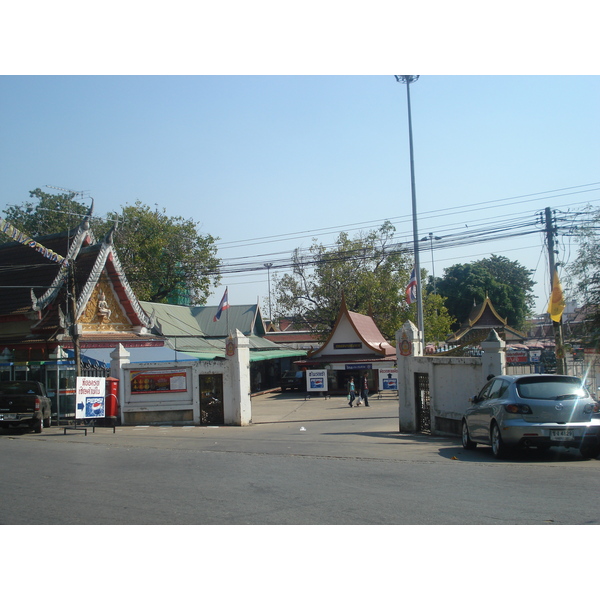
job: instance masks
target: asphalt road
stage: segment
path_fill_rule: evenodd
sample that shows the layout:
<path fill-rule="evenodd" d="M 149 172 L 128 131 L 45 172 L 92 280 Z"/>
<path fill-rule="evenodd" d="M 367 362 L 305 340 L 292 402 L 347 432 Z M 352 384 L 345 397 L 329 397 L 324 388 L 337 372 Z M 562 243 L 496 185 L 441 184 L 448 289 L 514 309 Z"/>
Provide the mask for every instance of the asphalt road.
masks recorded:
<path fill-rule="evenodd" d="M 542 457 L 532 451 L 508 460 L 496 461 L 488 448 L 464 451 L 458 438 L 398 434 L 397 401 L 372 398 L 370 407 L 349 408 L 343 398 L 316 398 L 307 401 L 291 394 L 270 394 L 253 399 L 253 424 L 247 427 L 121 427 L 84 432 L 52 427 L 41 434 L 0 432 L 0 525 L 161 525 L 274 525 L 333 525 L 574 524 L 599 524 L 600 460 L 583 460 L 576 451 L 558 450 Z"/>

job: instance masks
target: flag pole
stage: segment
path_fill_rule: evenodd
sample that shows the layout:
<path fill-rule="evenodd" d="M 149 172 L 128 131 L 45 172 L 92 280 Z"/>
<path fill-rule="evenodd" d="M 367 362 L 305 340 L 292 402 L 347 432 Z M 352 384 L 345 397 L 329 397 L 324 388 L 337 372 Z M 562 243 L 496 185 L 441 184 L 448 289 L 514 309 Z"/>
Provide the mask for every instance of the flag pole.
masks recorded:
<path fill-rule="evenodd" d="M 232 336 L 231 335 L 231 333 L 229 323 L 229 307 L 228 292 L 228 288 L 226 288 L 227 298 L 227 303 L 228 307 L 226 311 L 226 321 L 228 337 Z"/>

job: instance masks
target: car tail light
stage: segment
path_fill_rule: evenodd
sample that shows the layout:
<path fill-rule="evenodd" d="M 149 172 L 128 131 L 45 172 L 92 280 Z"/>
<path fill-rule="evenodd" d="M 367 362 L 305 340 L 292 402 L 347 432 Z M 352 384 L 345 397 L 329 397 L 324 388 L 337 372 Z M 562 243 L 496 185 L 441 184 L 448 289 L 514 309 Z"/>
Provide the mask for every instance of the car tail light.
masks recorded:
<path fill-rule="evenodd" d="M 508 404 L 504 406 L 506 411 L 512 414 L 531 414 L 532 412 L 531 408 L 525 404 Z"/>
<path fill-rule="evenodd" d="M 39 411 L 40 409 L 41 404 L 40 403 L 40 399 L 36 397 L 34 407 L 35 405 L 35 411 Z"/>

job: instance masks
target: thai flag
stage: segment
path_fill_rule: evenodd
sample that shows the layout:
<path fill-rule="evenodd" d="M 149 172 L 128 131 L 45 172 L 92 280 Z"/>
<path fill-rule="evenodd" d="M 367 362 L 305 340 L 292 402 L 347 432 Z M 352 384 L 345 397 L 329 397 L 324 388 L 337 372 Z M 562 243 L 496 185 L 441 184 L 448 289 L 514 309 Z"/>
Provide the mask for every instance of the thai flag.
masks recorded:
<path fill-rule="evenodd" d="M 411 277 L 405 292 L 406 296 L 406 301 L 409 305 L 417 301 L 417 283 L 416 276 L 415 267 L 413 266 Z"/>
<path fill-rule="evenodd" d="M 220 318 L 223 311 L 229 308 L 228 297 L 228 288 L 226 288 L 225 292 L 216 312 L 215 316 L 213 317 L 213 321 L 215 322 L 219 321 Z"/>

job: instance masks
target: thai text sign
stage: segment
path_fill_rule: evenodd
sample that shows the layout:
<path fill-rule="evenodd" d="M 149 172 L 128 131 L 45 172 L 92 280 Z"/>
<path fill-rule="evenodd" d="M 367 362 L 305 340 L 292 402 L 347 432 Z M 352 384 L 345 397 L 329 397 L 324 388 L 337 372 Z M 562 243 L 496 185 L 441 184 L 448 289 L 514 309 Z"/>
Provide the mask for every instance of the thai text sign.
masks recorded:
<path fill-rule="evenodd" d="M 318 370 L 306 370 L 307 384 L 307 391 L 328 391 L 327 382 L 327 370 L 323 369 Z"/>
<path fill-rule="evenodd" d="M 105 417 L 105 377 L 77 377 L 76 394 L 76 411 L 75 418 L 80 419 L 101 418 Z"/>
<path fill-rule="evenodd" d="M 158 370 L 154 371 L 130 371 L 131 394 L 148 394 L 170 392 L 187 392 L 187 380 L 185 371 L 175 370 Z"/>
<path fill-rule="evenodd" d="M 398 390 L 398 369 L 379 369 L 379 390 Z"/>

